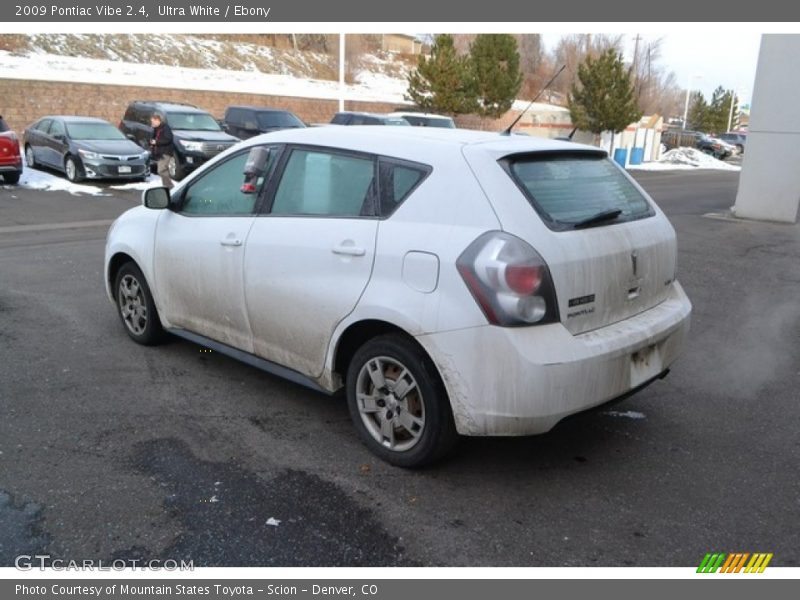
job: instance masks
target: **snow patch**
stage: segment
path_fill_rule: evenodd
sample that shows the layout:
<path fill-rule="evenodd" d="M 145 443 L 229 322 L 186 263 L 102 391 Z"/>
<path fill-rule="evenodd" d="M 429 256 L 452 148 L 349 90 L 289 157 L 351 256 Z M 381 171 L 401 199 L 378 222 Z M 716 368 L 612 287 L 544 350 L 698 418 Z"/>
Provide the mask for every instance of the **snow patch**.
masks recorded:
<path fill-rule="evenodd" d="M 35 169 L 24 167 L 23 173 L 19 182 L 19 187 L 35 190 L 50 191 L 65 191 L 74 195 L 83 194 L 97 196 L 103 196 L 108 195 L 99 187 L 92 185 L 80 184 L 72 183 L 64 177 Z"/>
<path fill-rule="evenodd" d="M 618 418 L 625 418 L 637 420 L 641 420 L 646 418 L 646 415 L 643 413 L 635 411 L 626 411 L 622 412 L 618 411 L 606 411 L 602 414 L 613 417 Z"/>
<path fill-rule="evenodd" d="M 280 525 L 281 521 L 272 517 L 271 517 L 266 520 L 266 525 L 276 527 Z"/>
<path fill-rule="evenodd" d="M 675 148 L 664 153 L 659 161 L 648 162 L 637 165 L 629 165 L 629 169 L 651 171 L 684 170 L 703 169 L 712 169 L 734 171 L 741 171 L 741 166 L 728 163 L 717 159 L 695 148 L 685 147 Z"/>
<path fill-rule="evenodd" d="M 130 191 L 142 191 L 154 187 L 161 187 L 161 179 L 159 176 L 151 174 L 144 182 L 134 182 L 116 185 L 111 185 L 110 187 L 115 190 Z"/>

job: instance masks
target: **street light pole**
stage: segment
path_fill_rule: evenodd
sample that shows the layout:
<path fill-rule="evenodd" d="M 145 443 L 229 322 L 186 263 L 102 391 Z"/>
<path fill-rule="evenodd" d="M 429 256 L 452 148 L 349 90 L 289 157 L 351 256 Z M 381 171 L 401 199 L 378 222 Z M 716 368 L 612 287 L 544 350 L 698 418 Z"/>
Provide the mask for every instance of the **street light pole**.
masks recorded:
<path fill-rule="evenodd" d="M 727 131 L 731 131 L 733 113 L 734 109 L 734 105 L 736 101 L 736 92 L 733 90 L 731 90 L 731 100 L 727 127 Z"/>
<path fill-rule="evenodd" d="M 684 113 L 683 120 L 682 129 L 685 130 L 688 117 L 688 113 L 690 96 L 692 88 L 692 81 L 696 78 L 702 78 L 697 75 L 693 75 L 689 77 L 686 93 L 686 96 Z"/>

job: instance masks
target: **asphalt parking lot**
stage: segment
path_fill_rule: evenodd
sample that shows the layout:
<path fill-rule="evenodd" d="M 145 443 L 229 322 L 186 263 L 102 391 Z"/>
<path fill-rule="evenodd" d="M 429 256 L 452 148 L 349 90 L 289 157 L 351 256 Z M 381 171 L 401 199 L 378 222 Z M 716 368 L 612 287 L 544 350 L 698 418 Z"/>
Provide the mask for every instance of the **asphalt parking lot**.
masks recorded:
<path fill-rule="evenodd" d="M 104 293 L 102 271 L 104 236 L 110 220 L 139 201 L 137 193 L 109 190 L 101 197 L 0 187 L 0 565 L 11 565 L 18 554 L 44 553 L 64 559 L 163 558 L 194 560 L 196 565 L 692 566 L 708 552 L 774 552 L 773 565 L 800 566 L 800 227 L 717 218 L 734 203 L 738 172 L 678 171 L 636 175 L 675 224 L 680 242 L 679 277 L 694 304 L 692 332 L 686 353 L 667 378 L 617 405 L 570 418 L 544 436 L 517 439 L 467 439 L 451 459 L 423 471 L 404 471 L 377 461 L 355 438 L 343 399 L 317 394 L 181 340 L 156 348 L 139 347 L 128 339 Z"/>

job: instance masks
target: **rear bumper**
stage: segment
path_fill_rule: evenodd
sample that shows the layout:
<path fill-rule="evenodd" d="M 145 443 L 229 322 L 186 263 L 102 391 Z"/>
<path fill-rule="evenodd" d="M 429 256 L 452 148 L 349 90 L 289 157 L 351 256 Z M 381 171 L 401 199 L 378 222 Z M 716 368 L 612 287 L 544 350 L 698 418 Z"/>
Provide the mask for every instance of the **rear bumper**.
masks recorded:
<path fill-rule="evenodd" d="M 23 169 L 21 157 L 17 159 L 9 161 L 8 160 L 0 161 L 0 173 L 21 172 Z"/>
<path fill-rule="evenodd" d="M 607 402 L 642 387 L 669 368 L 679 355 L 689 332 L 691 303 L 678 283 L 674 283 L 668 298 L 657 306 L 624 321 L 580 335 L 572 335 L 560 323 L 535 327 L 509 328 L 489 326 L 424 335 L 417 338 L 438 366 L 449 394 L 458 431 L 465 435 L 526 435 L 547 432 L 564 417 Z"/>

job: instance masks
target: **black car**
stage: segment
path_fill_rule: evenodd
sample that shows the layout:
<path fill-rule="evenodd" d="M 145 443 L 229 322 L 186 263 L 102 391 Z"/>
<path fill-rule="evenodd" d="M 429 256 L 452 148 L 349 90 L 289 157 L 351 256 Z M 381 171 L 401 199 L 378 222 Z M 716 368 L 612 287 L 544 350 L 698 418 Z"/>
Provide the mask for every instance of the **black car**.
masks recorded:
<path fill-rule="evenodd" d="M 264 133 L 286 129 L 306 127 L 305 123 L 290 111 L 250 106 L 229 106 L 226 110 L 222 125 L 223 129 L 228 133 L 241 139 L 246 139 Z"/>
<path fill-rule="evenodd" d="M 149 153 L 128 139 L 109 122 L 96 118 L 72 116 L 47 116 L 36 121 L 25 130 L 23 137 L 23 146 L 27 167 L 34 168 L 41 165 L 64 172 L 69 180 L 75 182 L 85 179 L 127 179 L 142 180 L 148 176 Z"/>
<path fill-rule="evenodd" d="M 129 138 L 144 148 L 148 147 L 153 132 L 149 119 L 155 113 L 161 115 L 172 130 L 174 138 L 173 154 L 169 166 L 171 178 L 181 180 L 190 172 L 210 159 L 237 143 L 239 139 L 223 131 L 216 119 L 209 113 L 189 104 L 154 101 L 135 101 L 130 103 L 118 128 Z"/>
<path fill-rule="evenodd" d="M 331 121 L 331 124 L 342 125 L 367 125 L 400 126 L 411 126 L 410 123 L 401 117 L 363 112 L 342 111 L 335 114 Z"/>
<path fill-rule="evenodd" d="M 720 160 L 728 158 L 731 154 L 731 147 L 724 144 L 719 140 L 701 132 L 689 130 L 670 129 L 662 132 L 661 139 L 661 143 L 669 150 L 680 147 L 688 147 L 695 148 Z"/>

